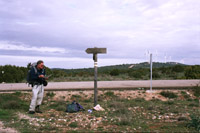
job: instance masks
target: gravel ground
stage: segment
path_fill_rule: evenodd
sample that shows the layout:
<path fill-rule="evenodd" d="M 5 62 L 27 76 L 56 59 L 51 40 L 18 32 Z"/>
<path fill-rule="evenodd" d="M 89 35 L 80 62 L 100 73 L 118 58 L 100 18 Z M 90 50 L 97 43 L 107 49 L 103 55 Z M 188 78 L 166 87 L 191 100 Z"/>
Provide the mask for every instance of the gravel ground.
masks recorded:
<path fill-rule="evenodd" d="M 18 133 L 18 131 L 14 130 L 16 129 L 10 128 L 6 128 L 2 122 L 0 120 L 0 133 Z"/>

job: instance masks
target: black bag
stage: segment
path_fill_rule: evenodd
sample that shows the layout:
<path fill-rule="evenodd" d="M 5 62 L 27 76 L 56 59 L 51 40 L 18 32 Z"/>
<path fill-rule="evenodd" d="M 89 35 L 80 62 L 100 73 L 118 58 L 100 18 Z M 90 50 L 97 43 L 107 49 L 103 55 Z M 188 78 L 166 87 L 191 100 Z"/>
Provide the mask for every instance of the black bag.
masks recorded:
<path fill-rule="evenodd" d="M 49 85 L 48 84 L 48 83 L 45 79 L 43 82 L 44 87 L 45 86 Z"/>
<path fill-rule="evenodd" d="M 73 113 L 76 112 L 83 111 L 86 110 L 82 107 L 84 106 L 82 106 L 78 103 L 74 101 L 72 103 L 67 105 L 65 113 L 66 112 Z"/>

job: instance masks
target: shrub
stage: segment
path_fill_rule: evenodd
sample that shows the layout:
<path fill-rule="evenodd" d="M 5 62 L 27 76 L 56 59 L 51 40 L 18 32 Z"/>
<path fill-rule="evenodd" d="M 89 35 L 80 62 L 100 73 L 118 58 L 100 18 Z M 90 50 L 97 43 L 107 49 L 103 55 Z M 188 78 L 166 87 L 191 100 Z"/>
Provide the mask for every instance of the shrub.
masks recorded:
<path fill-rule="evenodd" d="M 180 117 L 179 116 L 178 121 L 188 121 L 188 118 L 186 117 Z"/>
<path fill-rule="evenodd" d="M 167 101 L 163 103 L 170 105 L 173 105 L 175 103 L 172 101 Z"/>
<path fill-rule="evenodd" d="M 197 86 L 192 88 L 194 95 L 194 96 L 199 97 L 200 97 L 200 86 Z"/>
<path fill-rule="evenodd" d="M 159 77 L 160 79 L 160 76 L 158 72 L 153 72 L 152 74 L 152 78 L 158 79 Z"/>
<path fill-rule="evenodd" d="M 184 70 L 184 66 L 180 65 L 174 65 L 176 66 L 172 67 L 172 71 L 177 72 L 183 72 Z"/>
<path fill-rule="evenodd" d="M 115 96 L 114 93 L 114 92 L 109 91 L 105 93 L 105 95 L 111 97 Z"/>
<path fill-rule="evenodd" d="M 74 128 L 78 127 L 78 123 L 77 122 L 73 122 L 69 124 L 69 127 Z"/>
<path fill-rule="evenodd" d="M 120 74 L 119 69 L 113 69 L 110 73 L 111 76 L 116 76 Z"/>
<path fill-rule="evenodd" d="M 13 101 L 8 101 L 7 103 L 2 105 L 2 109 L 20 109 L 20 105 L 19 102 L 15 101 L 11 100 Z"/>
<path fill-rule="evenodd" d="M 142 77 L 142 73 L 141 73 L 138 71 L 133 71 L 128 74 L 130 75 L 128 76 L 133 77 L 137 79 L 141 79 Z"/>
<path fill-rule="evenodd" d="M 189 117 L 191 117 L 191 119 L 190 124 L 189 122 L 187 126 L 190 128 L 190 127 L 194 127 L 199 133 L 200 131 L 200 116 L 193 115 Z"/>
<path fill-rule="evenodd" d="M 168 91 L 162 91 L 160 94 L 165 97 L 168 98 L 177 98 L 178 97 L 175 93 Z"/>
<path fill-rule="evenodd" d="M 198 65 L 194 65 L 196 66 L 192 66 L 186 69 L 185 73 L 185 77 L 188 79 L 199 79 L 200 77 L 200 66 Z"/>
<path fill-rule="evenodd" d="M 46 95 L 47 97 L 51 97 L 51 98 L 55 96 L 56 94 L 53 92 L 47 92 Z"/>

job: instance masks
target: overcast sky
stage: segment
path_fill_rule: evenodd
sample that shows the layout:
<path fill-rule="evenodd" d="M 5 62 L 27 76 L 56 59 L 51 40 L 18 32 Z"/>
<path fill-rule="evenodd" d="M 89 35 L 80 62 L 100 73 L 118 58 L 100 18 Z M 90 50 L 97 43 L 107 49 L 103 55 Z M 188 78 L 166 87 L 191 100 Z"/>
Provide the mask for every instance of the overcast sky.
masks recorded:
<path fill-rule="evenodd" d="M 149 60 L 149 53 L 153 53 L 153 61 L 165 62 L 173 61 L 188 64 L 200 64 L 200 0 L 31 0 L 0 0 L 0 65 L 10 64 L 20 66 L 25 66 L 30 62 L 35 62 L 40 59 L 44 60 L 46 66 L 53 68 L 84 68 L 93 67 L 92 55 L 85 52 L 86 48 L 103 47 L 107 48 L 107 54 L 98 54 L 98 65 L 102 66 L 120 64 L 145 62 Z"/>

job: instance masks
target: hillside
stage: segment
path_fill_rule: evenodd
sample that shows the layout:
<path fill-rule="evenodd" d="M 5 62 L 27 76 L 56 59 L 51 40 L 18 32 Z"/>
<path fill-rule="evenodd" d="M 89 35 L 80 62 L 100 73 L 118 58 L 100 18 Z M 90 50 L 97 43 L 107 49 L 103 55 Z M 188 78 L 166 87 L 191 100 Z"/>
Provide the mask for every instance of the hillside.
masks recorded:
<path fill-rule="evenodd" d="M 129 68 L 133 69 L 146 68 L 150 68 L 150 66 L 149 62 L 141 62 L 143 63 L 129 64 L 124 64 L 116 65 L 106 66 L 98 67 L 98 71 L 101 72 L 107 70 L 120 69 L 118 70 L 125 69 L 131 69 Z M 183 64 L 175 62 L 169 62 L 165 63 L 157 62 L 153 62 L 153 68 L 169 67 L 175 66 L 178 65 L 186 66 L 187 65 Z M 53 68 L 51 69 L 59 70 L 63 70 L 67 72 L 78 71 L 86 71 L 90 72 L 92 71 L 93 73 L 93 68 L 89 68 L 75 69 L 63 69 L 57 68 Z"/>
<path fill-rule="evenodd" d="M 134 64 L 125 64 L 109 66 L 98 67 L 98 79 L 99 81 L 132 80 L 149 80 L 150 74 L 150 65 L 147 61 L 142 63 Z M 164 63 L 154 62 L 153 65 L 153 75 L 152 75 L 154 80 L 164 80 L 185 79 L 200 79 L 200 65 L 187 65 L 174 62 L 170 62 Z M 63 69 L 55 68 L 51 69 L 47 67 L 46 66 L 46 71 L 47 75 L 51 75 L 49 81 L 54 82 L 78 81 L 93 81 L 94 79 L 94 70 L 93 65 L 91 68 L 73 69 Z M 0 83 L 4 82 L 9 83 L 17 83 L 26 82 L 26 80 L 28 69 L 27 67 L 22 67 L 7 65 L 3 66 L 0 66 L 0 79 Z"/>

